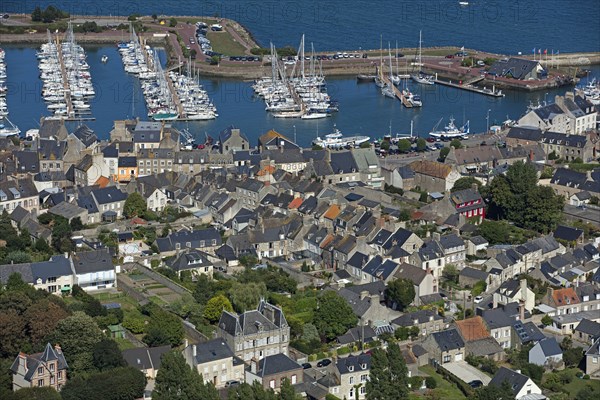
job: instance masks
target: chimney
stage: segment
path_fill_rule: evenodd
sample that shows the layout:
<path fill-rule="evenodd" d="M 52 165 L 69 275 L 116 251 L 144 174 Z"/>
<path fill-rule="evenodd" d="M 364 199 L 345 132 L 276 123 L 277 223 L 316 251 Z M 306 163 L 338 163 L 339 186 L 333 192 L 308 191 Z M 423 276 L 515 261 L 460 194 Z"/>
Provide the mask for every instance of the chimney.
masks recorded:
<path fill-rule="evenodd" d="M 440 233 L 438 232 L 433 232 L 433 239 L 437 241 L 440 241 L 441 237 Z"/>
<path fill-rule="evenodd" d="M 256 374 L 258 370 L 258 361 L 254 356 L 251 360 L 250 365 L 250 369 L 253 374 Z"/>
<path fill-rule="evenodd" d="M 534 161 L 534 154 L 533 149 L 530 149 L 529 156 L 529 161 L 532 162 Z"/>
<path fill-rule="evenodd" d="M 367 291 L 361 291 L 360 294 L 360 300 L 364 300 L 365 298 L 369 296 L 369 292 Z"/>
<path fill-rule="evenodd" d="M 526 300 L 527 286 L 527 280 L 525 279 L 521 279 L 520 284 L 521 295 L 521 299 L 524 301 Z"/>
<path fill-rule="evenodd" d="M 59 344 L 55 344 L 54 348 L 55 350 L 58 354 L 62 354 L 62 350 Z"/>
<path fill-rule="evenodd" d="M 189 344 L 187 337 L 185 340 L 184 338 L 184 348 L 186 348 L 190 345 Z"/>
<path fill-rule="evenodd" d="M 520 300 L 519 303 L 519 317 L 520 321 L 524 321 L 525 317 L 525 302 L 524 300 Z"/>
<path fill-rule="evenodd" d="M 593 180 L 592 177 L 592 171 L 586 171 L 586 174 L 587 180 Z"/>
<path fill-rule="evenodd" d="M 493 306 L 492 308 L 494 309 L 498 307 L 498 303 L 497 298 L 494 294 L 492 297 L 493 297 Z"/>
<path fill-rule="evenodd" d="M 196 357 L 197 355 L 197 348 L 195 344 L 193 345 L 192 346 L 192 353 L 193 357 Z"/>

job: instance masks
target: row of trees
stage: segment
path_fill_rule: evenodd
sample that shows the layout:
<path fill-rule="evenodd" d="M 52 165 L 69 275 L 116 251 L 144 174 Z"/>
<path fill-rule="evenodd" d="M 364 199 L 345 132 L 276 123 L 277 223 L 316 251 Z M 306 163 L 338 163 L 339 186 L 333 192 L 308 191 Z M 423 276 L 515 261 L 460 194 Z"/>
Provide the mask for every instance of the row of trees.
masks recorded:
<path fill-rule="evenodd" d="M 50 23 L 55 21 L 61 19 L 69 18 L 69 13 L 61 10 L 51 5 L 45 8 L 47 9 L 43 10 L 38 6 L 32 11 L 31 18 L 32 22 L 39 22 Z"/>

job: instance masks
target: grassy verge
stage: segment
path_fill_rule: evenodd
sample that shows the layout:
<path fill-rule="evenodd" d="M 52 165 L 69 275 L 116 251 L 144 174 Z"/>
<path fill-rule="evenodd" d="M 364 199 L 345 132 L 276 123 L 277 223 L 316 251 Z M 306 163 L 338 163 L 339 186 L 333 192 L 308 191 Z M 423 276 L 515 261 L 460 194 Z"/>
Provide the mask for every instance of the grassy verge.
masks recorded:
<path fill-rule="evenodd" d="M 430 366 L 424 366 L 419 368 L 419 370 L 425 373 L 434 378 L 437 384 L 436 389 L 431 390 L 436 394 L 436 398 L 440 398 L 446 400 L 463 399 L 467 399 L 464 395 L 455 385 L 450 382 L 446 380 L 440 375 L 436 372 L 434 368 Z M 410 398 L 423 398 L 416 394 L 412 394 Z"/>
<path fill-rule="evenodd" d="M 211 41 L 211 45 L 214 52 L 220 53 L 224 55 L 236 55 L 238 56 L 246 54 L 245 53 L 246 48 L 239 43 L 227 32 L 219 32 L 207 31 L 207 38 Z"/>

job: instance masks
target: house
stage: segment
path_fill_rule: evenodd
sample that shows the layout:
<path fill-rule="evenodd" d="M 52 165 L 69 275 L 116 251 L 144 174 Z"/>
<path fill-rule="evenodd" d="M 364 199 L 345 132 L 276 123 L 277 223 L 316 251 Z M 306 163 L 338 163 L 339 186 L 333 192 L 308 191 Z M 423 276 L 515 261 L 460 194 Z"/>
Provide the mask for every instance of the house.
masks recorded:
<path fill-rule="evenodd" d="M 360 175 L 360 181 L 367 184 L 368 187 L 377 188 L 383 187 L 384 178 L 381 176 L 379 159 L 376 154 L 373 147 L 367 148 L 355 148 L 351 149 L 351 152 Z"/>
<path fill-rule="evenodd" d="M 391 321 L 391 325 L 396 328 L 401 327 L 409 328 L 415 326 L 419 328 L 419 335 L 426 336 L 434 332 L 442 331 L 445 327 L 444 319 L 434 310 L 420 310 L 413 312 L 407 313 Z"/>
<path fill-rule="evenodd" d="M 369 379 L 369 375 L 371 360 L 371 354 L 362 353 L 355 356 L 353 355 L 338 359 L 333 370 L 336 382 L 339 383 L 338 387 L 332 387 L 338 390 L 330 390 L 330 393 L 341 398 L 362 400 L 366 398 L 366 383 Z"/>
<path fill-rule="evenodd" d="M 222 337 L 201 343 L 188 345 L 182 351 L 187 364 L 201 375 L 204 382 L 210 382 L 217 388 L 222 388 L 230 381 L 235 381 L 242 382 L 245 380 L 244 371 L 244 362 L 234 354 L 232 350 Z"/>
<path fill-rule="evenodd" d="M 556 104 L 552 103 L 541 107 L 536 108 L 528 112 L 518 120 L 518 125 L 522 127 L 537 129 L 544 131 L 551 130 L 558 133 L 562 132 L 566 133 L 571 131 L 570 126 L 570 120 L 567 114 Z"/>
<path fill-rule="evenodd" d="M 437 293 L 437 279 L 431 270 L 425 270 L 410 264 L 402 263 L 398 267 L 393 276 L 398 279 L 405 279 L 413 283 L 415 291 L 415 299 L 413 304 L 417 305 L 421 304 L 420 297 L 436 293 Z"/>
<path fill-rule="evenodd" d="M 89 292 L 102 289 L 117 287 L 116 272 L 109 250 L 107 248 L 103 249 L 74 253 L 72 257 L 72 266 L 75 276 L 75 282 L 84 290 Z"/>
<path fill-rule="evenodd" d="M 171 171 L 173 168 L 173 164 L 175 157 L 175 151 L 171 149 L 159 148 L 153 149 L 142 149 L 137 155 L 138 170 L 137 174 L 138 176 L 155 175 L 167 171 Z"/>
<path fill-rule="evenodd" d="M 440 163 L 436 161 L 422 160 L 412 162 L 409 166 L 414 171 L 414 177 L 413 181 L 415 187 L 419 187 L 429 193 L 435 192 L 439 192 L 443 193 L 451 190 L 455 183 L 461 176 L 456 167 L 448 164 Z"/>
<path fill-rule="evenodd" d="M 531 146 L 536 144 L 540 142 L 542 137 L 543 133 L 541 129 L 537 128 L 538 122 L 534 122 L 536 127 L 528 126 L 514 126 L 510 128 L 506 136 L 505 142 L 507 146 L 512 148 L 517 147 Z"/>
<path fill-rule="evenodd" d="M 64 201 L 48 209 L 48 213 L 59 216 L 63 217 L 70 222 L 75 218 L 79 218 L 84 225 L 88 223 L 88 211 L 85 209 L 75 204 Z"/>
<path fill-rule="evenodd" d="M 244 134 L 238 129 L 231 126 L 222 131 L 219 135 L 219 149 L 222 154 L 238 151 L 243 151 L 249 149 L 249 141 L 245 134 Z"/>
<path fill-rule="evenodd" d="M 63 141 L 67 138 L 68 134 L 68 130 L 66 129 L 65 124 L 63 119 L 56 120 L 52 119 L 42 119 L 40 123 L 40 127 L 38 133 L 39 137 L 46 139 L 53 139 L 59 141 Z"/>
<path fill-rule="evenodd" d="M 250 371 L 246 371 L 246 382 L 251 385 L 256 381 L 266 389 L 272 389 L 278 393 L 285 378 L 293 385 L 303 383 L 304 379 L 304 375 L 302 366 L 284 354 L 278 354 L 270 355 L 258 360 L 254 357 L 251 361 Z"/>
<path fill-rule="evenodd" d="M 434 278 L 432 291 L 435 293 L 439 291 L 439 284 L 445 264 L 445 257 L 442 249 L 439 243 L 434 240 L 430 240 L 423 242 L 422 246 L 410 256 L 410 263 L 429 273 L 430 271 Z"/>
<path fill-rule="evenodd" d="M 462 337 L 466 342 L 474 341 L 489 337 L 491 337 L 484 322 L 480 315 L 473 317 L 462 320 L 455 321 L 456 326 Z"/>
<path fill-rule="evenodd" d="M 454 328 L 438 332 L 434 332 L 426 337 L 423 341 L 421 345 L 429 354 L 429 359 L 433 361 L 436 364 L 441 364 L 464 360 L 465 354 L 465 343 L 457 329 Z"/>
<path fill-rule="evenodd" d="M 38 192 L 31 178 L 14 179 L 0 180 L 0 212 L 5 210 L 10 213 L 20 206 L 26 210 L 36 214 L 39 209 L 39 203 Z"/>
<path fill-rule="evenodd" d="M 531 322 L 524 323 L 518 320 L 513 323 L 513 328 L 516 333 L 515 348 L 519 349 L 523 346 L 532 343 L 536 343 L 545 338 L 546 337 L 534 323 L 530 321 Z"/>
<path fill-rule="evenodd" d="M 543 366 L 548 369 L 555 369 L 559 367 L 563 364 L 563 354 L 562 350 L 554 337 L 548 337 L 541 340 L 532 347 L 529 352 L 529 362 L 536 365 Z"/>
<path fill-rule="evenodd" d="M 542 395 L 542 391 L 529 377 L 518 372 L 505 367 L 500 367 L 490 382 L 489 385 L 500 387 L 506 382 L 515 396 L 515 400 L 530 399 L 542 400 L 547 398 Z M 536 397 L 525 397 L 528 395 L 540 395 Z"/>
<path fill-rule="evenodd" d="M 235 194 L 237 199 L 241 202 L 242 206 L 250 210 L 256 209 L 266 195 L 273 192 L 273 188 L 265 183 L 255 179 L 248 179 L 236 184 Z"/>
<path fill-rule="evenodd" d="M 67 370 L 69 368 L 61 349 L 58 345 L 53 347 L 48 342 L 43 352 L 30 355 L 20 352 L 11 366 L 12 376 L 12 386 L 14 391 L 24 388 L 41 387 L 51 387 L 58 391 L 64 386 L 67 380 Z"/>
<path fill-rule="evenodd" d="M 597 339 L 600 338 L 600 323 L 598 322 L 583 318 L 574 330 L 573 338 L 581 342 L 591 344 Z"/>
<path fill-rule="evenodd" d="M 503 349 L 509 349 L 512 345 L 512 328 L 514 320 L 501 308 L 497 308 L 483 311 L 482 316 L 483 319 L 491 336 L 501 345 Z"/>
<path fill-rule="evenodd" d="M 391 318 L 399 313 L 392 311 L 382 304 L 385 294 L 385 283 L 380 281 L 370 283 L 346 287 L 339 290 L 338 294 L 345 299 L 352 309 L 354 313 L 359 319 L 361 325 L 367 325 L 376 323 L 381 325 L 388 324 Z"/>
<path fill-rule="evenodd" d="M 212 228 L 207 229 L 195 230 L 189 230 L 183 229 L 177 232 L 172 233 L 163 238 L 157 238 L 155 243 L 158 248 L 160 253 L 166 256 L 175 254 L 178 250 L 191 249 L 200 250 L 204 252 L 207 252 L 215 249 L 222 245 L 221 235 L 218 231 Z"/>
<path fill-rule="evenodd" d="M 349 329 L 346 333 L 337 337 L 336 340 L 339 345 L 349 345 L 353 346 L 359 342 L 363 344 L 367 343 L 371 343 L 377 339 L 377 332 L 370 326 L 361 325 Z"/>
<path fill-rule="evenodd" d="M 585 162 L 589 162 L 595 158 L 595 150 L 594 145 L 588 137 L 584 135 L 580 135 L 548 131 L 543 133 L 540 143 L 544 151 L 548 156 L 553 155 L 566 161 L 574 161 L 579 159 Z"/>
<path fill-rule="evenodd" d="M 478 223 L 485 219 L 485 205 L 481 196 L 477 190 L 473 188 L 453 192 L 450 197 L 451 201 L 454 206 L 457 213 L 469 220 Z"/>
<path fill-rule="evenodd" d="M 512 57 L 496 61 L 490 68 L 487 73 L 490 75 L 495 76 L 510 78 L 518 80 L 532 80 L 545 79 L 548 73 L 539 61 L 538 61 L 515 57 Z"/>
<path fill-rule="evenodd" d="M 185 249 L 184 251 L 173 259 L 167 262 L 168 267 L 177 273 L 178 277 L 181 277 L 181 273 L 185 271 L 189 271 L 193 278 L 203 274 L 211 278 L 213 274 L 213 264 L 206 255 L 201 252 L 195 250 Z"/>
<path fill-rule="evenodd" d="M 600 375 L 600 338 L 595 341 L 585 353 L 585 373 L 597 379 Z"/>
<path fill-rule="evenodd" d="M 70 167 L 66 174 L 68 179 L 72 181 L 77 186 L 82 186 L 82 187 L 94 185 L 101 177 L 108 177 L 109 168 L 104 161 L 102 152 L 94 155 L 86 154 L 76 163 Z"/>
<path fill-rule="evenodd" d="M 581 302 L 574 288 L 570 287 L 560 289 L 556 289 L 549 287 L 546 295 L 542 298 L 541 303 L 553 308 L 555 311 L 548 313 L 551 316 L 558 316 L 568 314 L 574 314 L 581 311 L 580 304 Z"/>
<path fill-rule="evenodd" d="M 18 264 L 6 264 L 0 266 L 0 283 L 5 284 L 12 273 L 16 273 L 20 274 L 23 281 L 31 285 L 36 289 L 46 290 L 51 293 L 58 295 L 69 292 L 75 282 L 71 266 L 71 260 L 63 255 L 56 255 L 51 257 L 48 261 Z"/>
<path fill-rule="evenodd" d="M 554 238 L 572 244 L 583 244 L 584 238 L 584 231 L 581 229 L 566 226 L 562 225 L 558 225 L 556 229 L 553 234 Z"/>
<path fill-rule="evenodd" d="M 90 194 L 95 202 L 100 213 L 103 219 L 108 220 L 112 218 L 121 218 L 123 214 L 124 205 L 128 195 L 114 186 L 107 186 L 109 187 L 91 190 Z"/>
<path fill-rule="evenodd" d="M 526 279 L 517 280 L 516 278 L 503 282 L 500 287 L 493 293 L 493 300 L 494 304 L 506 304 L 523 301 L 525 309 L 531 312 L 535 306 L 535 294 L 527 285 Z"/>
<path fill-rule="evenodd" d="M 287 355 L 290 338 L 290 328 L 281 309 L 261 299 L 257 310 L 247 311 L 239 315 L 224 310 L 217 325 L 217 337 L 223 338 L 236 355 L 247 363 L 254 358 L 261 360 L 269 355 L 282 354 Z"/>
<path fill-rule="evenodd" d="M 409 190 L 415 187 L 414 181 L 415 175 L 414 171 L 409 166 L 405 166 L 397 167 L 393 169 L 388 169 L 385 165 L 381 167 L 381 174 L 384 179 L 384 184 L 391 186 L 401 189 L 405 190 Z"/>
<path fill-rule="evenodd" d="M 483 281 L 489 284 L 489 272 L 474 268 L 470 267 L 465 267 L 460 271 L 459 276 L 459 285 L 463 287 L 473 287 L 477 282 Z"/>
<path fill-rule="evenodd" d="M 593 171 L 581 172 L 565 168 L 557 168 L 554 174 L 550 181 L 550 185 L 557 194 L 562 195 L 568 198 L 579 192 L 586 191 L 593 195 L 598 196 L 600 192 L 599 184 L 600 180 L 600 168 Z"/>
<path fill-rule="evenodd" d="M 152 347 L 149 348 L 145 347 L 129 349 L 122 351 L 123 357 L 129 366 L 140 370 L 149 379 L 156 379 L 157 372 L 160 368 L 162 355 L 170 351 L 171 347 L 167 344 L 166 346 Z"/>
<path fill-rule="evenodd" d="M 503 158 L 502 154 L 497 146 L 476 146 L 478 147 L 473 147 L 457 149 L 453 147 L 450 147 L 450 151 L 444 163 L 455 166 L 459 173 L 465 175 L 479 173 L 485 173 L 490 171 L 497 167 Z"/>
<path fill-rule="evenodd" d="M 455 265 L 459 269 L 464 268 L 466 257 L 466 248 L 464 240 L 461 237 L 454 233 L 442 236 L 434 233 L 434 238 L 438 241 L 446 259 L 445 262 L 446 265 L 451 264 Z"/>
<path fill-rule="evenodd" d="M 158 148 L 163 135 L 164 125 L 159 122 L 143 121 L 138 121 L 131 132 L 132 140 L 134 144 L 134 148 L 136 153 L 143 149 L 149 148 L 151 149 Z"/>
<path fill-rule="evenodd" d="M 112 177 L 115 182 L 125 183 L 135 179 L 138 175 L 138 166 L 137 157 L 133 156 L 120 156 L 118 159 L 117 170 L 117 174 Z"/>
<path fill-rule="evenodd" d="M 560 133 L 576 135 L 585 135 L 585 133 L 596 128 L 597 117 L 594 105 L 588 100 L 581 96 L 576 95 L 572 92 L 566 92 L 564 96 L 555 96 L 554 103 L 540 107 L 530 111 L 518 120 L 519 126 L 528 127 L 533 127 Z"/>

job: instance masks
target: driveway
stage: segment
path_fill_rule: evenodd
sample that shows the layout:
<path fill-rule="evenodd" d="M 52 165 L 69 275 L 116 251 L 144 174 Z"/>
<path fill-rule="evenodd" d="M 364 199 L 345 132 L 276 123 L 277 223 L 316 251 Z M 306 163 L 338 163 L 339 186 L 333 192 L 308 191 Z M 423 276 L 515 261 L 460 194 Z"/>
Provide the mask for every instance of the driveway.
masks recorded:
<path fill-rule="evenodd" d="M 466 383 L 476 380 L 480 380 L 483 384 L 483 385 L 487 386 L 491 380 L 491 378 L 483 372 L 472 366 L 464 361 L 456 361 L 458 362 L 445 363 L 440 366 L 445 369 Z"/>

